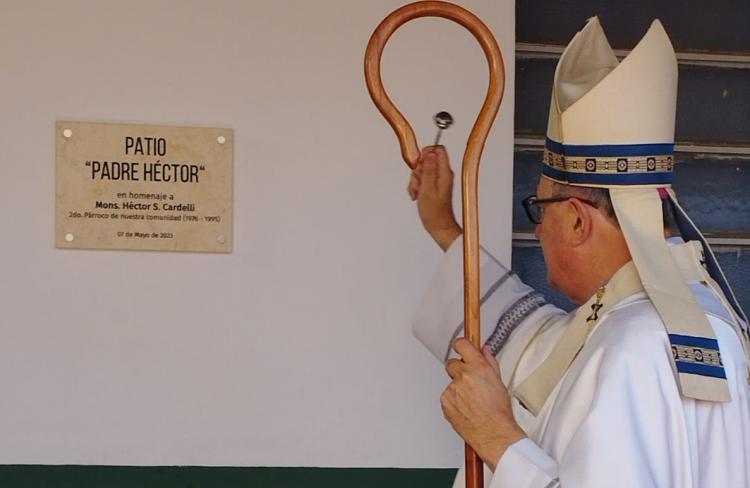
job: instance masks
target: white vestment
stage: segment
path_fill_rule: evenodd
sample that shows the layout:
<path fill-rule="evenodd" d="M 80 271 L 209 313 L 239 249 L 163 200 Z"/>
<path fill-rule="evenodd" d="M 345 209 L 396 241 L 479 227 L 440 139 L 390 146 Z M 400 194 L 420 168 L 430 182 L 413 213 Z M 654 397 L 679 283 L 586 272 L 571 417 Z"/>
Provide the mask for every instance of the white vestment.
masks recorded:
<path fill-rule="evenodd" d="M 750 487 L 750 391 L 746 358 L 722 295 L 715 292 L 700 259 L 700 244 L 677 242 L 671 249 L 682 273 L 708 317 L 719 343 L 732 401 L 711 403 L 681 397 L 671 364 L 672 350 L 661 319 L 643 290 L 622 300 L 599 320 L 581 350 L 536 417 L 512 397 L 513 416 L 529 437 L 509 447 L 497 464 L 494 474 L 486 469 L 485 486 L 493 488 L 683 487 Z M 550 304 L 484 250 L 481 257 L 482 342 L 490 345 L 500 363 L 503 380 L 511 394 L 546 358 L 574 316 Z M 459 237 L 449 249 L 417 315 L 414 326 L 415 335 L 442 363 L 449 357 L 452 339 L 463 334 L 462 241 Z M 459 471 L 453 487 L 464 487 L 464 468 Z"/>

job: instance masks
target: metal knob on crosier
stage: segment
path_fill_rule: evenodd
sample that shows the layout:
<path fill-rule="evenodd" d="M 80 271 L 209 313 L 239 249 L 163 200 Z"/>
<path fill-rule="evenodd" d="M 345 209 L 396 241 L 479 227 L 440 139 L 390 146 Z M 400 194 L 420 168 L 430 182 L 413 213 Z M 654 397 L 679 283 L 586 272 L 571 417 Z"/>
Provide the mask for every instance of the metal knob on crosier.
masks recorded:
<path fill-rule="evenodd" d="M 370 38 L 365 55 L 364 65 L 366 82 L 372 100 L 394 130 L 400 143 L 402 157 L 410 168 L 415 169 L 419 162 L 420 152 L 413 129 L 385 92 L 381 78 L 380 63 L 383 50 L 390 36 L 403 24 L 414 19 L 424 17 L 441 17 L 455 22 L 468 29 L 477 40 L 485 53 L 489 69 L 489 82 L 487 95 L 469 137 L 463 159 L 462 174 L 462 208 L 464 232 L 464 309 L 465 337 L 476 346 L 480 347 L 479 301 L 479 231 L 477 190 L 478 186 L 478 167 L 486 139 L 501 102 L 504 89 L 504 67 L 501 51 L 492 33 L 482 21 L 470 12 L 456 5 L 440 1 L 421 1 L 404 6 L 391 13 L 377 27 Z M 479 488 L 483 486 L 483 463 L 470 446 L 466 445 L 466 488 Z M 438 140 L 444 119 L 435 117 L 439 127 Z"/>
<path fill-rule="evenodd" d="M 435 123 L 438 128 L 438 131 L 433 145 L 438 145 L 443 130 L 447 129 L 451 126 L 453 122 L 453 118 L 449 112 L 442 111 L 434 115 L 433 119 Z"/>

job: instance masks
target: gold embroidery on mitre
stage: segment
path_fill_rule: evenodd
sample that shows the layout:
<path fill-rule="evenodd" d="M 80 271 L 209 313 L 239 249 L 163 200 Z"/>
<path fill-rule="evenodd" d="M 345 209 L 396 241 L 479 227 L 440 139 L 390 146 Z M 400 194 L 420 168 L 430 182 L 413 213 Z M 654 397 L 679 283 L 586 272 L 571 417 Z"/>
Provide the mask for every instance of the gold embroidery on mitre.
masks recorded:
<path fill-rule="evenodd" d="M 574 156 L 558 154 L 545 147 L 543 155 L 543 163 L 551 168 L 568 173 L 576 173 L 619 174 L 626 173 L 630 174 L 655 173 L 671 173 L 673 169 L 673 158 L 671 154 L 635 156 L 611 156 L 607 157 L 599 156 L 595 157 L 589 156 Z"/>

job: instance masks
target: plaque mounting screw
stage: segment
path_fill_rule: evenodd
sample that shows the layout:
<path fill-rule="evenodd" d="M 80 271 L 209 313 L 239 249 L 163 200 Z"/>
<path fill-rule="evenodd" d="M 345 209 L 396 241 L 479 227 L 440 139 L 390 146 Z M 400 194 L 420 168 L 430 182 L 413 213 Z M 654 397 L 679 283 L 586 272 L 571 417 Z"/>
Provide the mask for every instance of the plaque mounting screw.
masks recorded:
<path fill-rule="evenodd" d="M 71 129 L 64 129 L 63 132 L 63 136 L 66 138 L 71 138 L 73 133 Z"/>
<path fill-rule="evenodd" d="M 217 142 L 220 144 L 225 144 L 226 140 L 227 139 L 223 136 L 219 136 L 217 139 Z"/>
<path fill-rule="evenodd" d="M 73 241 L 75 237 L 74 234 L 70 233 L 68 233 L 65 235 L 65 239 L 67 242 L 71 242 Z"/>
<path fill-rule="evenodd" d="M 225 242 L 225 236 L 223 235 L 219 235 L 217 239 L 217 242 L 221 244 L 224 244 Z"/>

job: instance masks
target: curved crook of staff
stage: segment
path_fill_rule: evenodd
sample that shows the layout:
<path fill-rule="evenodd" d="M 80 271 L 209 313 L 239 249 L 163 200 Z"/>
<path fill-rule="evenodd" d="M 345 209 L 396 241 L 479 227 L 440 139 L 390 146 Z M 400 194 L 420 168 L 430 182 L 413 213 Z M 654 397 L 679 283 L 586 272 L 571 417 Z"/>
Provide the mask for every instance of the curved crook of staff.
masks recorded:
<path fill-rule="evenodd" d="M 395 131 L 400 143 L 402 157 L 410 168 L 415 169 L 419 161 L 420 152 L 413 129 L 385 92 L 380 71 L 381 58 L 385 45 L 395 30 L 408 21 L 423 17 L 441 17 L 454 21 L 469 30 L 481 45 L 489 64 L 489 83 L 487 95 L 469 137 L 463 160 L 462 173 L 462 209 L 464 229 L 464 301 L 465 337 L 479 348 L 480 344 L 479 250 L 478 191 L 478 168 L 485 142 L 502 100 L 505 80 L 504 67 L 501 51 L 492 33 L 480 19 L 470 12 L 454 4 L 440 1 L 421 1 L 399 8 L 386 17 L 377 27 L 370 38 L 365 55 L 365 76 L 368 90 L 376 106 Z M 483 471 L 481 459 L 466 444 L 466 488 L 477 488 L 483 486 Z"/>

